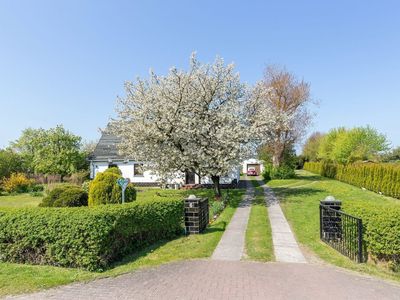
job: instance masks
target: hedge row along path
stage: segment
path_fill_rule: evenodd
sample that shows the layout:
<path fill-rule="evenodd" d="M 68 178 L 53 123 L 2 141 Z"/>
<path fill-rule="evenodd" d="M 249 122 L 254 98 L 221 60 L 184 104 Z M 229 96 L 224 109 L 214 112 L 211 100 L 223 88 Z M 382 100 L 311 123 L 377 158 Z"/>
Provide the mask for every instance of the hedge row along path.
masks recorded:
<path fill-rule="evenodd" d="M 400 285 L 331 266 L 312 263 L 295 263 L 279 262 L 283 260 L 277 253 L 279 247 L 275 246 L 275 252 L 278 262 L 269 263 L 252 262 L 237 260 L 237 256 L 244 254 L 242 240 L 238 248 L 235 244 L 235 260 L 219 259 L 208 260 L 204 259 L 184 261 L 167 264 L 158 267 L 145 269 L 115 277 L 96 280 L 88 283 L 77 283 L 32 294 L 10 297 L 16 299 L 159 299 L 336 299 L 399 299 L 400 291 Z M 270 215 L 272 231 L 276 233 L 274 241 L 277 246 L 282 236 L 287 237 L 286 220 L 279 210 L 279 205 L 267 187 L 264 185 L 267 203 L 272 209 Z M 250 183 L 246 182 L 248 190 L 240 209 L 231 220 L 241 224 L 239 232 L 243 232 L 243 240 L 247 223 L 242 220 L 250 203 L 253 191 Z M 284 234 L 279 236 L 279 226 L 274 226 L 271 222 L 280 223 L 285 229 Z M 230 234 L 229 229 L 234 230 L 233 226 L 229 226 L 224 234 Z M 227 240 L 219 245 L 228 246 Z M 274 214 L 278 214 L 273 222 Z M 294 238 L 289 240 L 293 243 Z"/>

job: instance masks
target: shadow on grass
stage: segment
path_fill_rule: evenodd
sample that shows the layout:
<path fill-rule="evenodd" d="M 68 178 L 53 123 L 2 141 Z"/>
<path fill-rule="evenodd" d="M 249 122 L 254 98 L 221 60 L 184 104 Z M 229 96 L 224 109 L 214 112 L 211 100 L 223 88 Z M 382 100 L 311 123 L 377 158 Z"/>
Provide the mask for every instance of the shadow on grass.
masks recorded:
<path fill-rule="evenodd" d="M 316 194 L 322 193 L 326 193 L 326 191 L 321 189 L 315 188 L 309 188 L 305 187 L 295 188 L 296 187 L 290 188 L 283 188 L 275 187 L 277 188 L 272 188 L 272 189 L 275 194 L 275 195 L 279 197 L 281 202 L 283 202 L 287 201 L 286 197 L 291 196 L 296 196 L 307 197 L 312 196 Z"/>

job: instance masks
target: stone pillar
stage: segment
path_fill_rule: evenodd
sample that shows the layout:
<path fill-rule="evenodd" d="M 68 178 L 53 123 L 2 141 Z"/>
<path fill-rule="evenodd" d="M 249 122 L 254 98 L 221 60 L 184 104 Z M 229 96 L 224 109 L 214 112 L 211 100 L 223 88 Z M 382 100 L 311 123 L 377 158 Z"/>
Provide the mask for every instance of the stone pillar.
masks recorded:
<path fill-rule="evenodd" d="M 330 240 L 337 240 L 341 239 L 342 235 L 341 215 L 336 211 L 340 211 L 342 202 L 336 199 L 332 196 L 328 196 L 323 200 L 320 201 L 320 235 L 321 239 Z"/>
<path fill-rule="evenodd" d="M 185 228 L 187 234 L 196 234 L 200 233 L 205 230 L 209 222 L 209 206 L 207 198 L 198 198 L 194 195 L 190 195 L 189 197 L 185 199 Z"/>

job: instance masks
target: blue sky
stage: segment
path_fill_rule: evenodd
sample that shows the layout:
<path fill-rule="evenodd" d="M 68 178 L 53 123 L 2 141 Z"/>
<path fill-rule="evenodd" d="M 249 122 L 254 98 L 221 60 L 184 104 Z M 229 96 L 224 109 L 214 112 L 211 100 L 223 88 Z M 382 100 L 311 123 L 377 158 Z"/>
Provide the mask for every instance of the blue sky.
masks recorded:
<path fill-rule="evenodd" d="M 113 116 L 116 97 L 124 95 L 123 82 L 139 76 L 147 76 L 149 67 L 164 75 L 170 66 L 187 67 L 190 53 L 196 50 L 201 61 L 211 61 L 218 54 L 227 61 L 235 63 L 243 81 L 251 84 L 260 79 L 266 64 L 282 65 L 310 83 L 313 97 L 320 102 L 311 131 L 325 131 L 338 126 L 370 125 L 385 133 L 394 146 L 400 145 L 399 115 L 400 109 L 400 1 L 188 1 L 39 1 L 0 0 L 0 148 L 17 138 L 25 127 L 48 128 L 60 124 L 87 140 L 96 140 L 99 136 L 98 128 L 106 125 L 108 119 Z"/>

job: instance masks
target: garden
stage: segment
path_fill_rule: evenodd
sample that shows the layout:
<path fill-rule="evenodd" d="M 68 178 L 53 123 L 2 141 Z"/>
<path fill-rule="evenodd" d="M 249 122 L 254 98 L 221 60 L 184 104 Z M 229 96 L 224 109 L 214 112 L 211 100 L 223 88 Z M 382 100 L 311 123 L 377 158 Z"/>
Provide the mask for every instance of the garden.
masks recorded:
<path fill-rule="evenodd" d="M 366 190 L 303 170 L 299 170 L 294 179 L 280 179 L 269 181 L 268 184 L 280 199 L 282 208 L 299 242 L 307 249 L 315 253 L 319 257 L 333 264 L 350 269 L 399 281 L 400 277 L 398 255 L 400 251 L 400 220 L 399 216 L 400 208 L 399 200 Z M 341 254 L 320 240 L 319 225 L 319 201 L 325 199 L 327 195 L 332 195 L 343 202 L 342 209 L 346 212 L 359 217 L 363 219 L 364 227 L 364 241 L 368 254 L 368 262 L 361 264 L 356 263 Z"/>
<path fill-rule="evenodd" d="M 68 183 L 52 184 L 43 188 L 43 197 L 34 197 L 29 194 L 29 189 L 20 189 L 21 194 L 14 192 L 8 196 L 2 196 L 8 200 L 0 202 L 0 250 L 2 263 L 0 263 L 0 295 L 33 291 L 42 288 L 71 282 L 121 274 L 141 267 L 155 265 L 181 259 L 207 257 L 211 255 L 243 195 L 243 189 L 222 190 L 222 200 L 214 201 L 213 191 L 209 189 L 183 190 L 173 190 L 128 186 L 126 193 L 126 204 L 121 204 L 121 189 L 115 181 L 122 176 L 117 168 L 111 168 L 104 172 L 98 174 L 93 182 L 76 185 Z M 183 228 L 183 199 L 190 194 L 210 198 L 210 214 L 211 224 L 202 235 L 185 236 Z M 32 181 L 27 179 L 29 186 L 35 186 Z M 26 201 L 27 196 L 36 201 Z M 11 205 L 11 201 L 22 203 Z M 23 176 L 19 174 L 19 182 Z M 19 285 L 22 280 L 25 284 Z"/>

